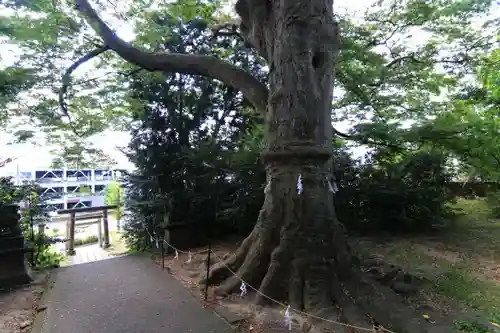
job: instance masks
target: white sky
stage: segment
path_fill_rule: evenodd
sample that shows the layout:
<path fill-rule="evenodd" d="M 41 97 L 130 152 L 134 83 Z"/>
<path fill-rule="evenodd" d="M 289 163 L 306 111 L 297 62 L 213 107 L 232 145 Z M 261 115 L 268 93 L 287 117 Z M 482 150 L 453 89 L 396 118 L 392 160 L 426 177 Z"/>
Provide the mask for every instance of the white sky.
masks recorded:
<path fill-rule="evenodd" d="M 49 167 L 53 157 L 49 151 L 54 147 L 40 146 L 34 146 L 30 144 L 23 144 L 7 145 L 11 138 L 7 133 L 0 131 L 0 157 L 15 157 L 17 160 L 4 168 L 0 169 L 0 174 L 15 171 L 18 163 L 21 170 L 31 170 Z M 118 151 L 117 146 L 123 146 L 127 144 L 129 140 L 128 133 L 113 132 L 109 131 L 90 140 L 116 160 L 119 168 L 131 168 L 132 166 L 126 157 Z M 375 1 L 371 0 L 359 0 L 357 1 L 347 0 L 336 1 L 336 11 L 341 12 L 346 11 L 357 16 L 362 17 L 363 12 Z M 111 20 L 107 20 L 110 25 L 115 29 L 121 37 L 130 40 L 130 36 L 133 36 L 133 30 L 125 24 Z M 8 51 L 6 47 L 0 50 L 1 65 L 8 65 L 14 60 L 13 51 Z M 90 66 L 82 66 L 74 75 L 75 79 L 80 74 L 90 69 Z M 340 130 L 348 130 L 348 124 L 336 124 L 336 128 Z M 364 153 L 361 149 L 356 155 Z M 495 11 L 500 13 L 500 6 Z M 417 45 L 420 41 L 416 40 Z M 105 14 L 104 18 L 108 19 Z"/>

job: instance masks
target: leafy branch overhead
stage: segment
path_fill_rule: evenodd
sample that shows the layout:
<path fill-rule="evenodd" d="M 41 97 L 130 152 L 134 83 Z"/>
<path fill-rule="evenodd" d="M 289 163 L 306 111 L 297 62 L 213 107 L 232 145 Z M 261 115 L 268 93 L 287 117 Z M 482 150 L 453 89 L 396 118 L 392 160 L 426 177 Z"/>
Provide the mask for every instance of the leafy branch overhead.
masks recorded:
<path fill-rule="evenodd" d="M 200 75 L 215 78 L 230 86 L 243 92 L 244 96 L 252 103 L 257 110 L 264 112 L 266 108 L 267 98 L 268 93 L 265 85 L 249 73 L 227 62 L 212 56 L 188 54 L 154 54 L 145 52 L 138 49 L 127 43 L 118 37 L 99 16 L 86 0 L 76 0 L 77 7 L 96 27 L 100 36 L 108 47 L 113 50 L 125 60 L 147 70 L 156 71 L 172 72 L 195 75 Z"/>
<path fill-rule="evenodd" d="M 14 5 L 33 15 L 24 17 L 2 16 L 1 34 L 16 42 L 24 54 L 14 68 L 1 71 L 10 77 L 10 93 L 4 94 L 2 118 L 7 122 L 19 116 L 26 117 L 28 123 L 44 130 L 50 138 L 61 131 L 68 131 L 83 138 L 111 129 L 129 129 L 133 113 L 142 107 L 135 101 L 126 100 L 126 87 L 131 78 L 138 73 L 137 64 L 153 69 L 211 76 L 242 91 L 246 99 L 261 113 L 265 111 L 268 94 L 265 77 L 254 78 L 254 73 L 239 68 L 232 55 L 234 40 L 246 40 L 249 57 L 266 58 L 261 46 L 251 42 L 249 33 L 258 34 L 257 30 L 247 31 L 249 16 L 245 20 L 229 18 L 216 12 L 217 3 L 207 2 L 206 7 L 193 5 L 193 1 L 183 0 L 176 3 L 162 4 L 155 10 L 148 9 L 148 1 L 137 1 L 119 18 L 136 27 L 137 38 L 130 44 L 118 38 L 87 1 L 38 1 L 36 6 L 26 2 Z M 436 1 L 431 4 L 417 0 L 402 2 L 388 0 L 375 3 L 367 10 L 362 21 L 350 13 L 337 13 L 342 42 L 336 70 L 336 97 L 332 106 L 334 122 L 343 121 L 356 125 L 347 130 L 333 129 L 338 137 L 369 146 L 379 145 L 401 149 L 420 147 L 422 138 L 413 134 L 425 132 L 423 137 L 438 141 L 442 132 L 434 132 L 433 119 L 436 115 L 449 110 L 457 90 L 464 86 L 463 76 L 476 72 L 496 42 L 498 18 L 483 19 L 483 26 L 474 28 L 473 23 L 488 12 L 493 1 Z M 185 49 L 167 50 L 171 34 L 164 20 L 169 16 L 178 23 L 182 14 L 184 22 L 194 22 L 212 38 L 212 50 L 194 55 Z M 97 49 L 110 47 L 136 64 L 126 65 L 110 51 L 94 56 Z M 450 124 L 443 137 L 457 137 L 465 135 Z M 97 2 L 94 7 L 107 14 L 110 5 Z M 93 58 L 89 63 L 101 72 L 87 71 L 89 54 Z M 240 13 L 245 19 L 245 9 L 240 2 Z M 99 29 L 97 36 L 91 26 Z M 46 91 L 56 92 L 55 97 Z"/>

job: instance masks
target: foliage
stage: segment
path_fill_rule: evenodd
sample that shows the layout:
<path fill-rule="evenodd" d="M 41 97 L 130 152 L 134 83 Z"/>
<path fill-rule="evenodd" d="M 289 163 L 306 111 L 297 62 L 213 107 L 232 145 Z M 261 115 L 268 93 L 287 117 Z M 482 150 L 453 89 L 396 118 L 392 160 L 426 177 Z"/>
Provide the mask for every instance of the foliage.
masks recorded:
<path fill-rule="evenodd" d="M 58 238 L 48 236 L 38 231 L 38 225 L 44 224 L 49 218 L 43 202 L 38 195 L 39 189 L 37 183 L 26 183 L 20 186 L 15 186 L 10 177 L 2 177 L 0 180 L 0 204 L 21 204 L 21 218 L 20 222 L 22 230 L 26 240 L 33 245 L 33 250 L 31 258 L 31 265 L 37 267 L 56 267 L 65 257 L 52 248 L 52 244 L 65 241 Z"/>
<path fill-rule="evenodd" d="M 32 88 L 35 84 L 35 70 L 28 68 L 24 68 L 20 66 L 10 66 L 12 67 L 0 68 L 0 125 L 5 125 L 10 120 L 9 117 L 13 116 L 12 111 L 8 108 L 9 104 L 18 101 L 22 91 Z"/>
<path fill-rule="evenodd" d="M 263 165 L 260 160 L 260 153 L 264 145 L 263 126 L 255 126 L 245 135 L 241 137 L 238 149 L 227 157 L 226 162 L 226 166 L 228 173 L 226 177 L 230 177 L 231 181 L 227 183 L 227 189 L 222 191 L 227 194 L 221 198 L 220 208 L 220 212 L 217 220 L 231 232 L 242 235 L 246 235 L 250 232 L 254 225 L 264 200 L 264 189 L 266 182 L 266 175 Z"/>
<path fill-rule="evenodd" d="M 131 89 L 127 98 L 131 104 L 143 107 L 135 110 L 133 126 L 131 132 L 132 139 L 126 152 L 137 170 L 127 178 L 124 237 L 131 248 L 138 249 L 152 246 L 150 235 L 161 236 L 167 224 L 183 223 L 188 224 L 196 223 L 200 229 L 205 229 L 217 220 L 217 226 L 213 228 L 214 236 L 216 232 L 228 233 L 231 227 L 238 227 L 234 215 L 225 209 L 229 192 L 234 192 L 235 183 L 229 185 L 228 176 L 237 181 L 237 176 L 228 172 L 228 159 L 232 151 L 245 149 L 240 147 L 239 138 L 255 121 L 250 113 L 244 112 L 247 105 L 238 92 L 212 79 L 196 76 L 151 73 L 140 73 L 130 76 L 128 85 Z M 163 46 L 171 52 L 184 52 L 187 48 L 202 53 L 213 52 L 233 62 L 237 62 L 257 73 L 261 71 L 259 63 L 244 54 L 242 43 L 230 46 L 225 50 L 210 51 L 210 36 L 206 34 L 206 25 L 200 25 L 199 19 L 188 20 L 180 24 L 177 17 L 157 13 L 170 34 Z M 211 8 L 208 4 L 203 13 L 210 12 Z M 235 158 L 231 163 L 243 163 Z M 219 213 L 224 210 L 224 214 L 219 219 Z"/>
<path fill-rule="evenodd" d="M 75 239 L 74 244 L 75 246 L 79 246 L 89 244 L 97 243 L 98 241 L 98 237 L 95 235 L 91 235 L 81 239 Z"/>
<path fill-rule="evenodd" d="M 464 178 L 478 181 L 500 182 L 500 138 L 498 134 L 500 130 L 500 101 L 498 87 L 500 80 L 500 49 L 495 49 L 475 69 L 477 81 L 468 85 L 455 97 L 453 107 L 450 111 L 440 114 L 435 121 L 441 128 L 448 127 L 460 128 L 461 133 L 451 140 L 441 140 L 438 144 L 454 154 L 462 165 L 462 171 Z M 500 195 L 496 189 L 487 196 L 493 213 L 497 215 L 500 205 Z"/>
<path fill-rule="evenodd" d="M 491 109 L 496 109 L 497 113 L 500 108 L 500 48 L 493 50 L 485 60 L 478 68 L 478 76 L 482 85 L 482 87 L 475 93 L 480 93 L 474 97 L 479 97 L 483 102 L 482 104 Z"/>
<path fill-rule="evenodd" d="M 115 205 L 118 207 L 113 210 L 114 217 L 118 223 L 122 218 L 124 214 L 125 195 L 125 191 L 123 187 L 120 182 L 115 180 L 106 186 L 105 193 L 105 205 Z"/>
<path fill-rule="evenodd" d="M 65 144 L 57 149 L 52 151 L 51 153 L 56 156 L 52 161 L 51 168 L 57 169 L 61 169 L 65 168 L 70 169 L 97 169 L 101 168 L 106 169 L 110 169 L 116 166 L 116 161 L 102 150 L 87 142 L 77 139 Z"/>
<path fill-rule="evenodd" d="M 37 231 L 35 231 L 33 238 L 30 239 L 34 245 L 33 259 L 32 264 L 34 267 L 43 268 L 55 268 L 59 267 L 60 263 L 66 259 L 65 255 L 57 250 L 53 245 L 60 242 L 64 242 L 66 240 L 55 237 L 49 236 L 44 233 L 40 233 Z"/>
<path fill-rule="evenodd" d="M 352 160 L 345 151 L 340 150 L 336 153 L 337 161 L 343 162 L 335 164 L 336 179 L 339 184 L 339 190 L 335 197 L 336 212 L 340 220 L 344 222 L 351 230 L 370 233 L 383 231 L 396 232 L 417 232 L 428 231 L 436 224 L 441 224 L 444 218 L 450 217 L 445 204 L 452 198 L 444 185 L 452 176 L 444 169 L 444 157 L 442 153 L 435 151 L 421 151 L 403 156 L 400 161 L 389 163 L 380 162 L 380 154 L 374 153 L 367 155 L 364 162 Z"/>
<path fill-rule="evenodd" d="M 473 333 L 488 333 L 493 331 L 487 326 L 483 324 L 469 321 L 460 320 L 455 323 L 456 328 L 460 331 L 462 332 Z"/>
<path fill-rule="evenodd" d="M 12 177 L 0 177 L 0 203 L 5 204 L 13 203 L 19 200 L 19 194 L 12 181 Z"/>
<path fill-rule="evenodd" d="M 26 240 L 33 245 L 33 251 L 31 259 L 31 265 L 37 267 L 53 267 L 58 266 L 60 262 L 64 259 L 64 255 L 57 252 L 52 246 L 53 244 L 66 241 L 55 237 L 49 236 L 40 231 L 38 227 L 46 224 L 50 219 L 46 205 L 43 200 L 39 195 L 40 191 L 39 184 L 26 182 L 17 189 L 21 204 L 21 224 Z"/>
<path fill-rule="evenodd" d="M 498 18 L 490 19 L 486 17 L 494 0 L 464 1 L 436 1 L 429 3 L 418 0 L 404 1 L 383 0 L 373 3 L 361 20 L 353 13 L 338 13 L 343 43 L 337 70 L 337 85 L 341 94 L 334 101 L 334 120 L 347 120 L 355 124 L 348 135 L 356 143 L 414 147 L 428 141 L 434 142 L 444 138 L 451 140 L 459 134 L 452 126 L 434 128 L 434 116 L 449 110 L 449 102 L 462 85 L 464 76 L 483 63 L 483 58 L 496 46 Z M 77 138 L 75 129 L 83 139 L 111 128 L 129 130 L 135 112 L 144 106 L 139 100 L 126 98 L 129 76 L 139 70 L 108 54 L 102 54 L 92 66 L 101 70 L 102 75 L 87 71 L 72 81 L 67 94 L 69 114 L 65 114 L 58 110 L 58 97 L 45 91 L 58 89 L 64 68 L 58 65 L 63 61 L 75 61 L 100 44 L 100 40 L 76 12 L 70 1 L 5 2 L 0 33 L 20 48 L 21 54 L 13 74 L 9 72 L 9 93 L 5 94 L 10 101 L 20 90 L 31 97 L 29 107 L 18 108 L 16 103 L 10 103 L 9 110 L 18 109 L 19 116 L 44 130 L 50 139 L 70 147 Z M 134 1 L 132 5 L 111 8 L 113 18 L 130 23 L 138 34 L 133 44 L 151 50 L 168 50 L 168 44 L 174 44 L 172 26 L 189 21 L 207 38 L 212 34 L 208 27 L 228 17 L 218 10 L 221 5 L 219 1 L 205 1 L 195 6 L 192 1 L 181 0 L 158 4 L 151 10 L 149 1 Z M 212 53 L 221 58 L 231 57 L 235 48 L 242 48 L 241 42 L 235 37 L 218 36 L 209 42 L 202 51 L 189 45 L 178 46 L 176 51 L 183 53 Z M 488 73 L 484 76 L 488 86 L 494 86 L 494 77 Z M 98 1 L 98 9 L 109 8 L 109 2 Z M 24 15 L 12 15 L 12 9 L 22 10 Z M 246 50 L 247 58 L 256 55 Z M 490 59 L 498 59 L 498 50 Z"/>
<path fill-rule="evenodd" d="M 496 190 L 498 191 L 492 191 L 487 194 L 487 202 L 491 212 L 491 216 L 494 218 L 500 218 L 500 191 Z"/>

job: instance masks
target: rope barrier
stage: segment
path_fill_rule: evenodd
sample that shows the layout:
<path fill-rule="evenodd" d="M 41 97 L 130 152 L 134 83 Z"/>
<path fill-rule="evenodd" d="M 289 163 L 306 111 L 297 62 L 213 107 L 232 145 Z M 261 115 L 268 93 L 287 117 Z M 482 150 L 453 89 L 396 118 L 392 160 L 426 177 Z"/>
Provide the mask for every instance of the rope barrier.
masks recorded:
<path fill-rule="evenodd" d="M 222 258 L 221 258 L 212 250 L 211 252 L 220 264 L 221 262 L 229 272 L 236 277 L 245 285 L 260 295 L 264 297 L 274 303 L 286 309 L 306 317 L 312 318 L 337 325 L 343 326 L 349 328 L 356 329 L 369 332 L 379 332 L 380 331 L 390 333 L 396 333 L 388 329 L 380 327 L 378 331 L 374 328 L 362 327 L 345 323 L 340 322 L 330 319 L 325 318 L 315 315 L 296 309 L 292 308 L 281 302 L 263 293 L 258 289 L 249 284 L 242 278 L 225 264 Z M 179 253 L 189 253 L 191 252 L 182 251 L 178 249 L 164 240 L 164 243 Z M 206 251 L 200 251 L 195 253 L 202 253 Z"/>
<path fill-rule="evenodd" d="M 195 255 L 205 253 L 209 251 L 206 249 L 195 252 L 187 251 L 180 250 L 174 247 L 167 242 L 168 241 L 163 240 L 164 243 L 168 246 L 175 250 L 179 253 L 183 254 L 187 254 L 191 253 L 191 255 Z M 212 252 L 213 254 L 213 251 Z"/>

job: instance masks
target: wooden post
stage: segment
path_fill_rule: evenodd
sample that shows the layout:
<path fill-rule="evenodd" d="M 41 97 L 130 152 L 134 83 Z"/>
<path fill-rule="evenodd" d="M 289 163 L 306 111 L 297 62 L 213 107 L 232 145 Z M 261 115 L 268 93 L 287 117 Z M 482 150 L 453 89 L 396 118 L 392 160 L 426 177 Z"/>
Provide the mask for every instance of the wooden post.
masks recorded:
<path fill-rule="evenodd" d="M 70 227 L 71 221 L 70 223 L 71 218 L 70 215 L 69 217 L 66 221 L 65 236 L 66 241 L 65 244 L 65 249 L 67 253 L 69 249 L 70 231 Z"/>
<path fill-rule="evenodd" d="M 103 248 L 103 236 L 102 231 L 103 219 L 102 216 L 99 220 L 98 224 L 97 222 L 98 232 L 98 243 L 100 248 Z"/>
<path fill-rule="evenodd" d="M 67 255 L 75 255 L 76 253 L 74 249 L 75 229 L 76 215 L 73 211 L 70 215 L 70 219 L 67 225 L 66 235 L 67 235 L 66 249 Z"/>
<path fill-rule="evenodd" d="M 38 225 L 38 232 L 40 235 L 44 235 L 45 233 L 45 225 L 46 224 L 42 223 Z"/>
<path fill-rule="evenodd" d="M 104 241 L 104 248 L 108 248 L 110 245 L 109 229 L 108 222 L 108 211 L 109 210 L 105 209 L 103 211 L 103 223 Z"/>

